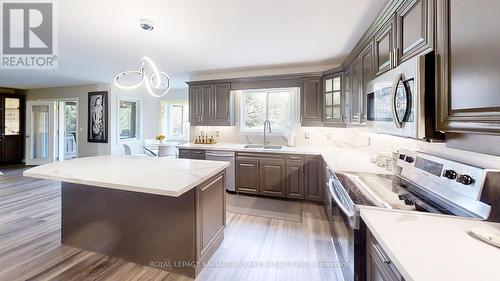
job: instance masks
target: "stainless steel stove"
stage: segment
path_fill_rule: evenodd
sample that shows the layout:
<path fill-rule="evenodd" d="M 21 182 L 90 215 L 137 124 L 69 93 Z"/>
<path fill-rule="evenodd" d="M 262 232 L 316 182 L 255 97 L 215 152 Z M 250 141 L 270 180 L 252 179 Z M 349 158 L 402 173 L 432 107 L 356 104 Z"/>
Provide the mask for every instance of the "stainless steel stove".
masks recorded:
<path fill-rule="evenodd" d="M 345 264 L 340 269 L 343 280 L 364 280 L 364 245 L 365 235 L 363 226 L 360 221 L 359 212 L 360 207 L 367 206 L 399 210 L 417 211 L 479 219 L 500 222 L 500 171 L 481 168 L 423 153 L 409 150 L 400 149 L 397 164 L 401 172 L 397 174 L 379 174 L 344 172 L 332 171 L 328 169 L 329 177 L 326 200 L 327 211 L 331 223 L 333 240 L 338 259 Z"/>

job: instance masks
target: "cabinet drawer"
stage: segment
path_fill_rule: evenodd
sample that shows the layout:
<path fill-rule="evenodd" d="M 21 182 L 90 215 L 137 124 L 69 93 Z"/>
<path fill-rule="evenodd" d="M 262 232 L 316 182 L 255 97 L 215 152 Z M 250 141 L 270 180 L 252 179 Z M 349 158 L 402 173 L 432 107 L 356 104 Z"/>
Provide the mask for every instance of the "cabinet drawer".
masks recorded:
<path fill-rule="evenodd" d="M 187 149 L 179 149 L 179 158 L 190 158 L 191 156 L 191 151 Z"/>

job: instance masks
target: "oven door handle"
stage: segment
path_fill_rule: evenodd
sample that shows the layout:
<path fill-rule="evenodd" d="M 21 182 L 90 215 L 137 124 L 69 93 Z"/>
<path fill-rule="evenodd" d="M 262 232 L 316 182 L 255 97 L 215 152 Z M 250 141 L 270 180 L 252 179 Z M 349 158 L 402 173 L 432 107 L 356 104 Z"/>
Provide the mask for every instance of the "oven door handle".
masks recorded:
<path fill-rule="evenodd" d="M 355 214 L 347 208 L 345 206 L 340 199 L 334 190 L 333 184 L 334 186 L 334 180 L 332 176 L 329 180 L 328 186 L 330 193 L 335 201 L 336 203 L 342 211 L 349 219 L 353 218 Z"/>

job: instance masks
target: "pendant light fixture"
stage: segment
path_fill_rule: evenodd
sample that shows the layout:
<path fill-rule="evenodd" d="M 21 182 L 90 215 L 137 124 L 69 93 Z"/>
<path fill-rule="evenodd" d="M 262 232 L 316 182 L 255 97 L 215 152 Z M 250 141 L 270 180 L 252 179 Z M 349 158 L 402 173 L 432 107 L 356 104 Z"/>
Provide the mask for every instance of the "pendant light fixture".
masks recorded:
<path fill-rule="evenodd" d="M 150 57 L 143 56 L 140 61 L 140 70 L 131 70 L 122 72 L 115 76 L 114 83 L 119 89 L 129 90 L 137 88 L 143 84 L 144 84 L 148 93 L 155 97 L 162 97 L 169 92 L 171 85 L 171 80 L 168 74 L 162 71 L 159 71 L 156 65 Z M 140 23 L 140 27 L 144 30 L 148 32 L 152 31 L 154 29 L 154 25 L 152 21 L 147 19 L 141 19 Z M 128 85 L 122 84 L 123 80 L 135 76 L 139 80 L 134 84 Z"/>

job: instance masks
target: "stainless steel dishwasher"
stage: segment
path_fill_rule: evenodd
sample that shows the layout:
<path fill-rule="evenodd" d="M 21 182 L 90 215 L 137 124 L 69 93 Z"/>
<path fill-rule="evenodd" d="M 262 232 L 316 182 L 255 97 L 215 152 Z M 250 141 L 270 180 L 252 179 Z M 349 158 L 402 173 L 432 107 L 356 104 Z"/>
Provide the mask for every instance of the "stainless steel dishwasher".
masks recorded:
<path fill-rule="evenodd" d="M 230 166 L 226 168 L 226 189 L 229 191 L 235 191 L 235 153 L 231 151 L 213 151 L 207 150 L 206 153 L 206 160 L 223 161 L 229 162 Z"/>

